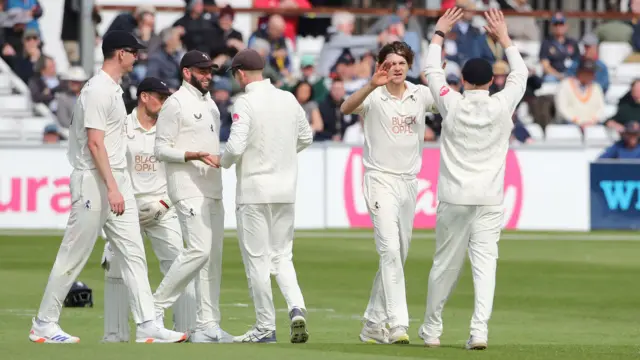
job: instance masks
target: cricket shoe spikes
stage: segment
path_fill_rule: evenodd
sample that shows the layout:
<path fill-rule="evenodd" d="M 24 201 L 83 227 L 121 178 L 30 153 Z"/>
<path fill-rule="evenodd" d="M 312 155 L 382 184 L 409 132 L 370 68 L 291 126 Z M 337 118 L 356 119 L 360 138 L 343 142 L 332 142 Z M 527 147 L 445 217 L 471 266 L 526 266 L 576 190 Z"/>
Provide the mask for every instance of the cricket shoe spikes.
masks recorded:
<path fill-rule="evenodd" d="M 421 326 L 419 330 L 418 335 L 424 342 L 425 347 L 439 347 L 440 345 L 440 341 L 438 337 L 434 337 L 427 335 L 424 331 L 423 327 Z"/>
<path fill-rule="evenodd" d="M 466 350 L 484 350 L 488 348 L 487 340 L 475 337 L 471 335 L 465 346 Z"/>
<path fill-rule="evenodd" d="M 368 322 L 366 322 L 359 336 L 360 341 L 365 343 L 374 344 L 389 344 L 389 332 L 384 325 L 380 324 L 375 324 Z"/>
<path fill-rule="evenodd" d="M 57 323 L 38 324 L 37 320 L 34 318 L 32 321 L 32 327 L 29 336 L 29 340 L 36 343 L 68 344 L 79 343 L 80 339 L 63 331 Z"/>
<path fill-rule="evenodd" d="M 179 332 L 172 331 L 158 325 L 158 323 L 154 321 L 148 326 L 138 326 L 137 329 L 136 339 L 136 343 L 180 343 L 185 342 L 188 338 L 187 334 Z"/>
<path fill-rule="evenodd" d="M 306 319 L 303 310 L 297 308 L 293 308 L 289 314 L 291 322 L 290 327 L 290 339 L 291 343 L 305 343 L 308 341 L 309 335 L 307 328 Z"/>
<path fill-rule="evenodd" d="M 219 326 L 215 325 L 204 330 L 195 330 L 191 336 L 189 341 L 192 343 L 234 343 L 234 337 L 225 331 Z"/>
<path fill-rule="evenodd" d="M 390 330 L 389 335 L 389 343 L 394 344 L 408 344 L 410 343 L 410 339 L 407 333 L 407 328 L 403 326 L 395 326 Z"/>
<path fill-rule="evenodd" d="M 234 337 L 233 341 L 236 343 L 276 343 L 276 334 L 275 330 L 260 329 L 260 328 L 255 327 L 240 336 Z"/>

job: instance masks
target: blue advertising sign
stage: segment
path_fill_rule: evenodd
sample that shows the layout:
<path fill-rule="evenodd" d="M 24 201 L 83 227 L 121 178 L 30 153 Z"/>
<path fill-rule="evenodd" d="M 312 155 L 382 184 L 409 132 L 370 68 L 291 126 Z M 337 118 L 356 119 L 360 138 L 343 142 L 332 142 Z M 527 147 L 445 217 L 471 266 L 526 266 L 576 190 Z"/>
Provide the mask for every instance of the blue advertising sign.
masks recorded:
<path fill-rule="evenodd" d="M 601 161 L 590 164 L 590 207 L 591 229 L 640 230 L 640 162 L 614 160 L 616 161 Z"/>

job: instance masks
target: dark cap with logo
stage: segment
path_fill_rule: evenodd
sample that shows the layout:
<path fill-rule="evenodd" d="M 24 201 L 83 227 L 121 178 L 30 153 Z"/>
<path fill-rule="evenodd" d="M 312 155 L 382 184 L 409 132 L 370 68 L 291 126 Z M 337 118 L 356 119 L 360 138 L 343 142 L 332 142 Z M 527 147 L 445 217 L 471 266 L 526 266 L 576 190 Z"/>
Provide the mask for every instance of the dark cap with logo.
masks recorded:
<path fill-rule="evenodd" d="M 142 92 L 155 92 L 162 95 L 171 95 L 171 91 L 165 82 L 157 78 L 153 77 L 147 77 L 138 85 L 137 90 L 137 96 L 139 97 Z"/>
<path fill-rule="evenodd" d="M 579 71 L 592 72 L 596 72 L 597 68 L 597 66 L 596 62 L 590 59 L 582 59 L 579 65 L 577 70 Z"/>
<path fill-rule="evenodd" d="M 566 21 L 566 19 L 563 13 L 559 12 L 557 13 L 555 13 L 551 20 L 551 23 L 555 25 L 558 24 L 564 24 Z"/>
<path fill-rule="evenodd" d="M 102 43 L 102 48 L 103 52 L 129 48 L 138 50 L 147 48 L 143 44 L 139 42 L 137 38 L 132 34 L 128 32 L 120 30 L 114 30 L 106 33 L 103 38 Z"/>
<path fill-rule="evenodd" d="M 180 64 L 180 68 L 187 68 L 192 67 L 204 69 L 217 67 L 216 66 L 211 59 L 208 54 L 197 50 L 191 50 L 184 55 L 181 60 Z"/>
<path fill-rule="evenodd" d="M 493 77 L 493 68 L 491 64 L 486 60 L 481 58 L 473 58 L 467 61 L 466 61 L 462 69 L 462 76 L 464 80 L 472 85 L 479 86 L 484 85 L 489 83 Z"/>
<path fill-rule="evenodd" d="M 252 71 L 263 70 L 265 66 L 265 62 L 261 55 L 256 51 L 252 49 L 244 49 L 236 54 L 233 59 L 229 70 L 241 70 Z"/>

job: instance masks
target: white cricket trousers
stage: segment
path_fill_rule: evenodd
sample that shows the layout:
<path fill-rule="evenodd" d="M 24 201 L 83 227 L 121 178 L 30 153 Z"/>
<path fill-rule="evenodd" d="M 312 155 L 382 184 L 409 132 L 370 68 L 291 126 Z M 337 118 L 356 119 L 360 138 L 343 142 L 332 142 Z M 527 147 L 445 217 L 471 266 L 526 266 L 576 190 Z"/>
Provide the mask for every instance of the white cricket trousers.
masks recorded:
<path fill-rule="evenodd" d="M 413 176 L 400 176 L 371 171 L 366 171 L 364 177 L 364 196 L 374 228 L 374 237 L 377 251 L 380 257 L 378 270 L 375 277 L 369 301 L 364 316 L 366 320 L 376 324 L 387 324 L 392 328 L 398 326 L 409 327 L 409 321 L 405 286 L 404 267 L 411 241 L 417 196 L 417 179 Z"/>
<path fill-rule="evenodd" d="M 71 287 L 89 258 L 101 229 L 103 229 L 110 240 L 117 258 L 122 259 L 122 276 L 125 284 L 129 290 L 129 302 L 136 325 L 155 319 L 153 296 L 148 279 L 147 266 L 143 242 L 140 232 L 137 207 L 132 188 L 130 176 L 126 171 L 113 170 L 113 174 L 119 190 L 125 201 L 125 212 L 119 217 L 111 212 L 107 197 L 107 189 L 97 170 L 73 170 L 70 179 L 70 187 L 72 206 L 64 236 L 47 284 L 38 314 L 38 320 L 45 322 L 58 322 L 63 303 Z"/>
<path fill-rule="evenodd" d="M 463 266 L 465 255 L 468 251 L 472 272 L 474 287 L 474 310 L 470 327 L 470 334 L 475 338 L 481 340 L 488 340 L 488 322 L 491 316 L 493 304 L 498 253 L 498 243 L 501 231 L 504 211 L 502 206 L 458 205 L 441 202 L 437 206 L 436 231 L 436 245 L 433 264 L 429 277 L 425 318 L 422 331 L 429 337 L 439 338 L 443 332 L 442 312 L 446 302 L 455 287 Z"/>
<path fill-rule="evenodd" d="M 222 200 L 202 197 L 195 197 L 178 201 L 174 204 L 186 246 L 175 259 L 155 293 L 155 308 L 158 315 L 163 314 L 165 309 L 173 305 L 183 292 L 189 283 L 194 279 L 196 297 L 197 315 L 196 330 L 205 330 L 210 327 L 219 325 L 221 319 L 219 306 L 222 266 L 222 256 L 224 232 L 224 212 Z"/>
<path fill-rule="evenodd" d="M 256 328 L 268 330 L 276 330 L 276 316 L 272 296 L 271 275 L 274 276 L 290 311 L 294 308 L 306 309 L 302 293 L 298 283 L 293 261 L 293 243 L 295 208 L 294 204 L 280 203 L 270 204 L 239 204 L 236 211 L 238 239 L 248 283 L 249 292 L 254 304 L 256 315 Z"/>
<path fill-rule="evenodd" d="M 159 261 L 160 269 L 163 275 L 167 273 L 173 262 L 184 248 L 180 224 L 175 210 L 172 206 L 167 212 L 157 223 L 141 228 L 142 234 L 148 237 L 154 252 Z M 125 335 L 124 339 L 128 338 L 128 319 L 129 309 L 125 293 L 119 289 L 122 283 L 122 276 L 121 261 L 114 258 L 105 274 L 105 302 L 104 307 L 105 329 L 105 338 L 109 336 Z M 195 289 L 192 281 L 173 306 L 175 330 L 181 332 L 187 332 L 195 328 L 196 316 L 196 310 Z M 150 199 L 143 200 L 138 199 L 139 204 L 154 200 Z M 119 333 L 126 329 L 127 333 Z"/>

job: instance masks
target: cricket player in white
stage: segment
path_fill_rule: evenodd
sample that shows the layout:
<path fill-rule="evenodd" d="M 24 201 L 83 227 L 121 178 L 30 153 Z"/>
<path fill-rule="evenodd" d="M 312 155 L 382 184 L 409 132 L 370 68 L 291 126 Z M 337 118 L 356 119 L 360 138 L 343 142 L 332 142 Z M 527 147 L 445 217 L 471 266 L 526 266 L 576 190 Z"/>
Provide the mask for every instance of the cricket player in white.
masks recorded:
<path fill-rule="evenodd" d="M 222 200 L 222 180 L 219 166 L 220 140 L 220 114 L 208 91 L 212 76 L 213 63 L 207 54 L 193 50 L 184 55 L 180 64 L 183 80 L 181 87 L 167 99 L 160 111 L 157 124 L 155 150 L 156 157 L 166 164 L 168 194 L 176 210 L 187 247 L 177 257 L 155 293 L 156 313 L 160 319 L 165 310 L 177 300 L 191 281 L 195 279 L 197 310 L 196 331 L 191 335 L 190 342 L 232 342 L 233 338 L 220 328 L 220 317 L 219 302 L 222 266 L 222 254 L 224 230 L 224 212 Z"/>
<path fill-rule="evenodd" d="M 304 111 L 294 96 L 273 86 L 269 79 L 263 79 L 264 60 L 255 50 L 247 49 L 238 53 L 234 58 L 230 68 L 235 78 L 246 91 L 234 102 L 233 119 L 230 136 L 220 162 L 225 169 L 236 163 L 237 188 L 236 195 L 238 239 L 257 319 L 254 327 L 243 335 L 236 337 L 235 342 L 271 343 L 276 341 L 276 317 L 271 288 L 271 275 L 274 275 L 288 306 L 290 321 L 290 342 L 295 343 L 305 343 L 308 339 L 305 315 L 306 309 L 292 260 L 297 172 L 297 154 L 312 143 L 312 132 Z"/>
<path fill-rule="evenodd" d="M 394 42 L 384 46 L 380 51 L 376 70 L 371 80 L 367 85 L 350 96 L 341 106 L 341 111 L 346 114 L 356 113 L 363 116 L 365 140 L 363 162 L 365 168 L 364 181 L 364 196 L 373 223 L 376 248 L 380 256 L 379 269 L 375 277 L 370 299 L 364 315 L 365 323 L 359 337 L 361 341 L 369 343 L 388 343 L 409 344 L 408 331 L 409 321 L 405 290 L 404 265 L 411 241 L 417 196 L 417 177 L 422 165 L 422 150 L 424 141 L 426 113 L 435 111 L 433 97 L 426 86 L 412 84 L 406 80 L 407 72 L 412 65 L 414 54 L 406 43 Z"/>
<path fill-rule="evenodd" d="M 445 35 L 462 15 L 462 9 L 449 9 L 439 20 L 427 54 L 426 75 L 429 86 L 443 119 L 442 125 L 440 170 L 438 182 L 438 198 L 435 255 L 429 279 L 425 321 L 418 333 L 427 346 L 439 346 L 443 327 L 442 320 L 443 308 L 459 277 L 467 250 L 471 263 L 475 294 L 475 305 L 470 327 L 470 337 L 466 345 L 467 349 L 486 349 L 488 339 L 488 326 L 493 304 L 499 238 L 503 222 L 503 194 L 506 158 L 513 126 L 512 115 L 525 92 L 528 70 L 518 50 L 511 42 L 503 14 L 494 9 L 484 14 L 487 20 L 486 32 L 504 48 L 511 70 L 503 90 L 490 97 L 488 90 L 493 81 L 492 66 L 484 59 L 470 59 L 463 66 L 464 95 L 448 88 L 444 72 L 441 68 L 441 49 Z"/>
<path fill-rule="evenodd" d="M 180 225 L 174 208 L 169 200 L 166 188 L 166 178 L 164 164 L 156 160 L 154 153 L 156 125 L 158 113 L 162 105 L 171 92 L 165 83 L 157 78 L 150 77 L 143 80 L 137 87 L 138 105 L 125 120 L 125 128 L 127 147 L 127 170 L 131 176 L 133 189 L 139 211 L 139 216 L 142 233 L 150 239 L 152 247 L 159 261 L 161 273 L 166 273 L 184 246 Z M 103 342 L 129 342 L 129 328 L 128 317 L 129 313 L 128 298 L 121 274 L 121 263 L 113 257 L 110 243 L 106 241 L 102 265 L 105 269 L 104 334 Z M 195 327 L 196 313 L 195 290 L 192 282 L 173 306 L 175 330 L 182 332 L 189 332 Z"/>
<path fill-rule="evenodd" d="M 63 302 L 71 286 L 83 268 L 91 253 L 99 232 L 103 228 L 112 244 L 115 255 L 122 264 L 122 278 L 129 291 L 130 305 L 137 328 L 136 342 L 181 342 L 186 340 L 187 334 L 167 330 L 155 321 L 154 301 L 148 279 L 146 259 L 138 218 L 138 210 L 127 168 L 124 122 L 127 115 L 119 82 L 123 74 L 132 70 L 138 50 L 143 47 L 132 34 L 122 31 L 111 31 L 104 36 L 102 47 L 105 60 L 101 70 L 85 84 L 75 105 L 70 133 L 68 157 L 73 169 L 70 179 L 72 206 L 66 230 L 43 297 L 37 317 L 33 319 L 33 324 L 29 337 L 31 341 L 39 343 L 79 343 L 79 338 L 63 332 L 58 324 Z"/>

